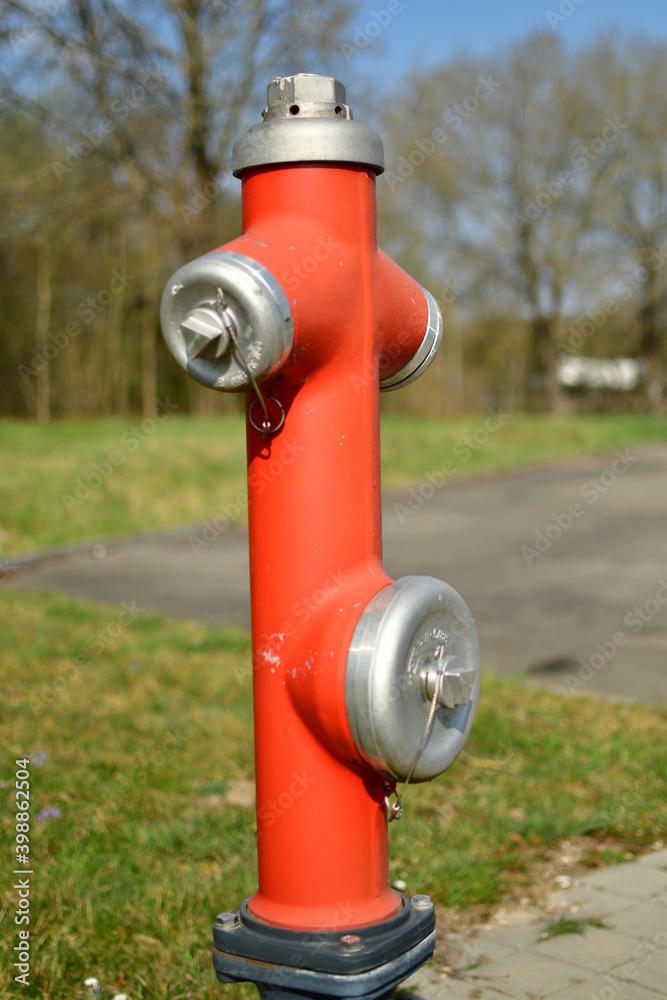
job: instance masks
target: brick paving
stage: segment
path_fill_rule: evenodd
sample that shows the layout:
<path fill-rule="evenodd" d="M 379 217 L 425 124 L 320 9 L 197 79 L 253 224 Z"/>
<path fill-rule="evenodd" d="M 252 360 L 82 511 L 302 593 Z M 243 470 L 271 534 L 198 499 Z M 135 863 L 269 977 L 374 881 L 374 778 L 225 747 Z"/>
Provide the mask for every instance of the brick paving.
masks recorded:
<path fill-rule="evenodd" d="M 415 1000 L 560 1000 L 656 1000 L 667 997 L 667 849 L 649 853 L 635 861 L 581 876 L 571 887 L 552 894 L 543 910 L 519 911 L 498 922 L 474 928 L 464 933 L 448 935 L 443 942 L 457 974 L 445 974 L 428 965 L 404 984 Z M 546 925 L 558 917 L 599 921 L 603 926 L 585 925 L 584 933 L 544 937 Z"/>

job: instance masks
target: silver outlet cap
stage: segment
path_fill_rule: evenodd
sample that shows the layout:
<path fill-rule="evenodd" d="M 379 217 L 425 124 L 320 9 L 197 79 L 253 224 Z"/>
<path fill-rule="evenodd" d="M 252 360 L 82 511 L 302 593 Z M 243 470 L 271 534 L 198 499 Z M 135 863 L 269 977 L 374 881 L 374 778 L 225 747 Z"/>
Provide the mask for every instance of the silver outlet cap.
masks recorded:
<path fill-rule="evenodd" d="M 380 390 L 385 392 L 403 388 L 418 379 L 431 365 L 441 345 L 443 333 L 443 318 L 439 305 L 431 293 L 422 288 L 428 304 L 428 316 L 426 332 L 418 350 L 406 365 L 394 374 L 380 381 Z"/>
<path fill-rule="evenodd" d="M 167 346 L 179 365 L 200 383 L 219 391 L 238 392 L 251 390 L 252 384 L 248 371 L 259 384 L 274 376 L 290 355 L 294 338 L 294 325 L 290 305 L 280 285 L 269 271 L 250 257 L 230 251 L 214 251 L 187 264 L 178 270 L 166 285 L 161 304 L 161 324 Z"/>
<path fill-rule="evenodd" d="M 414 782 L 430 780 L 447 769 L 461 752 L 472 726 L 478 702 L 480 683 L 480 660 L 478 640 L 472 616 L 461 596 L 446 583 L 431 577 L 410 576 L 399 579 L 378 592 L 364 610 L 355 629 L 346 667 L 346 706 L 353 739 L 363 758 L 377 771 L 391 780 L 404 781 L 411 775 Z"/>

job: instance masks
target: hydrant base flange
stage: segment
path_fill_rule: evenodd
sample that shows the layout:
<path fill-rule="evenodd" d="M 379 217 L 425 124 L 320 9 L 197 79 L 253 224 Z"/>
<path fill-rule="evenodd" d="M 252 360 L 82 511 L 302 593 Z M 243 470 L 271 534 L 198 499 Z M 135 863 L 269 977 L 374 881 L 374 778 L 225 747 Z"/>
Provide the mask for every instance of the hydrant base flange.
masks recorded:
<path fill-rule="evenodd" d="M 376 924 L 347 931 L 343 927 L 334 931 L 310 932 L 291 931 L 256 920 L 250 913 L 245 899 L 237 913 L 222 926 L 217 922 L 214 928 L 213 962 L 218 980 L 223 983 L 248 981 L 275 990 L 340 997 L 362 997 L 371 1000 L 386 993 L 432 957 L 435 945 L 435 915 L 433 906 L 414 907 L 406 896 L 402 896 L 402 908 L 396 916 Z"/>
<path fill-rule="evenodd" d="M 250 982 L 256 985 L 262 1000 L 311 1000 L 318 997 L 339 998 L 345 1000 L 389 1000 L 397 987 L 431 959 L 435 949 L 436 935 L 434 930 L 425 941 L 381 966 L 363 973 L 349 974 L 334 974 L 320 973 L 288 966 L 277 966 L 270 972 L 266 964 L 256 960 L 237 959 L 236 975 L 226 975 L 221 969 L 214 952 L 214 964 L 218 981 L 223 984 Z"/>

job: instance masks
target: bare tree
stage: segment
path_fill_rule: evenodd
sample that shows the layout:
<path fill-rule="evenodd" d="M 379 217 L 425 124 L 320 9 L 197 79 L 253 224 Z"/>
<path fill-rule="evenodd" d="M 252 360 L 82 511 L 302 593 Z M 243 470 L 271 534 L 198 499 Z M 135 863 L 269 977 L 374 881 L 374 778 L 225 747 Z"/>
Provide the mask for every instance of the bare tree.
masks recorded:
<path fill-rule="evenodd" d="M 565 51 L 554 34 L 536 34 L 515 46 L 507 55 L 499 53 L 485 61 L 464 59 L 415 80 L 408 106 L 394 104 L 390 118 L 395 143 L 404 151 L 388 180 L 398 196 L 407 198 L 409 211 L 419 211 L 433 266 L 437 263 L 451 295 L 449 300 L 465 305 L 493 302 L 499 314 L 515 312 L 527 327 L 526 385 L 533 408 L 559 409 L 561 402 L 556 370 L 566 303 L 576 295 L 586 274 L 593 276 L 604 270 L 602 250 L 595 248 L 596 213 L 614 182 L 618 135 L 603 115 L 597 121 L 581 98 L 586 76 L 585 57 Z M 594 154 L 589 149 L 602 132 L 607 137 Z"/>
<path fill-rule="evenodd" d="M 324 6 L 312 0 L 155 0 L 129 6 L 121 0 L 73 0 L 38 10 L 27 0 L 2 0 L 0 7 L 0 50 L 5 56 L 0 73 L 0 108 L 9 119 L 31 121 L 43 147 L 34 149 L 32 169 L 11 163 L 0 200 L 32 220 L 37 202 L 46 209 L 38 214 L 44 237 L 39 262 L 40 305 L 36 316 L 38 348 L 48 332 L 50 314 L 68 300 L 77 308 L 83 293 L 68 294 L 80 281 L 67 275 L 50 295 L 48 260 L 59 258 L 64 229 L 85 263 L 77 274 L 88 273 L 91 257 L 98 262 L 97 293 L 121 258 L 138 266 L 139 279 L 125 300 L 119 295 L 91 326 L 94 335 L 79 340 L 68 357 L 96 367 L 96 384 L 109 386 L 95 401 L 107 396 L 114 409 L 123 413 L 131 403 L 130 365 L 143 366 L 142 407 L 147 413 L 155 403 L 145 397 L 157 391 L 157 364 L 154 320 L 163 278 L 184 260 L 227 240 L 238 224 L 238 195 L 227 170 L 232 139 L 245 124 L 250 103 L 261 104 L 268 79 L 278 73 L 325 69 L 359 0 Z M 47 367 L 39 377 L 37 398 L 43 417 L 50 397 Z M 56 225 L 57 203 L 70 204 L 63 226 Z M 50 231 L 42 227 L 51 210 L 55 220 Z M 69 382 L 74 373 L 72 365 L 60 373 Z M 195 407 L 204 391 L 194 386 Z M 0 336 L 16 336 L 2 324 Z M 137 327 L 133 337 L 127 326 L 128 320 Z M 45 81 L 39 94 L 36 81 Z M 134 353 L 134 341 L 143 347 Z M 113 246 L 111 257 L 103 248 Z"/>
<path fill-rule="evenodd" d="M 130 185 L 138 198 L 150 199 L 160 208 L 174 211 L 217 182 L 226 169 L 231 142 L 243 122 L 250 101 L 262 94 L 269 73 L 293 72 L 293 63 L 325 59 L 335 48 L 358 3 L 348 0 L 331 7 L 308 0 L 154 0 L 130 7 L 119 0 L 73 0 L 36 24 L 34 8 L 27 0 L 4 0 L 5 17 L 0 19 L 0 38 L 26 38 L 19 57 L 32 76 L 66 75 L 77 95 L 77 106 L 64 116 L 49 108 L 74 141 L 92 143 L 100 153 L 122 168 L 124 182 Z M 23 88 L 5 79 L 4 97 L 34 108 Z"/>
<path fill-rule="evenodd" d="M 667 163 L 667 45 L 637 38 L 626 40 L 612 35 L 597 46 L 594 69 L 598 80 L 605 84 L 607 94 L 613 93 L 625 126 L 622 144 L 622 156 L 615 187 L 605 206 L 604 221 L 609 231 L 620 243 L 622 265 L 616 287 L 621 300 L 632 303 L 638 327 L 638 353 L 647 363 L 647 404 L 655 412 L 661 411 L 663 403 L 667 346 Z"/>

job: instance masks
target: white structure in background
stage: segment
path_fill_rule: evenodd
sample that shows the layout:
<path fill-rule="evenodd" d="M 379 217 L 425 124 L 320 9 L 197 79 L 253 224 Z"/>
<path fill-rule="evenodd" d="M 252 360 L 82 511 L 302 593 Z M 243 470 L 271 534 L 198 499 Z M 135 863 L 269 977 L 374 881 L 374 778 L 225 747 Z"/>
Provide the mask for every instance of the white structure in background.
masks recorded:
<path fill-rule="evenodd" d="M 560 384 L 572 388 L 579 387 L 592 389 L 631 390 L 637 387 L 644 373 L 644 362 L 630 358 L 620 358 L 605 360 L 581 356 L 564 357 L 558 362 L 557 377 Z"/>

